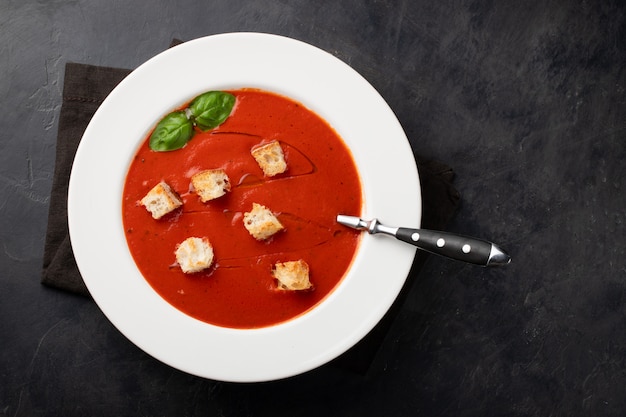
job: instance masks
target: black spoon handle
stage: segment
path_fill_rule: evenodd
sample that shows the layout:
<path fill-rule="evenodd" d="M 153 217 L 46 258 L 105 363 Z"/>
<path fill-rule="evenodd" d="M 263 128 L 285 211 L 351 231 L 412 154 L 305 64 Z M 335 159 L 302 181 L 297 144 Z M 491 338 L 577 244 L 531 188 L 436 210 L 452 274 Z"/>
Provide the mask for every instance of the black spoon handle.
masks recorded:
<path fill-rule="evenodd" d="M 397 228 L 395 236 L 400 240 L 412 244 L 425 251 L 457 260 L 479 265 L 484 266 L 490 266 L 503 265 L 509 263 L 511 259 L 509 255 L 493 243 L 476 238 L 436 231 L 406 228 Z"/>

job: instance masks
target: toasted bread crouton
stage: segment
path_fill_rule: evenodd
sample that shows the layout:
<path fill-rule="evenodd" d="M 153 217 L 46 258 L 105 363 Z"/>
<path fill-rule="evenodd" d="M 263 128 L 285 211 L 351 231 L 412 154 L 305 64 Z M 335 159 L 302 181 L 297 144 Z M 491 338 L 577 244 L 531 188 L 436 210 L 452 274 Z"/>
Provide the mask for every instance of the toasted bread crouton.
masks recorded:
<path fill-rule="evenodd" d="M 244 226 L 253 237 L 258 240 L 263 240 L 267 239 L 276 233 L 284 229 L 283 225 L 279 221 L 273 213 L 266 207 L 257 203 L 253 203 L 252 211 L 244 213 Z"/>
<path fill-rule="evenodd" d="M 203 203 L 220 197 L 226 194 L 226 192 L 230 191 L 231 187 L 229 178 L 223 169 L 213 169 L 211 170 L 207 170 L 197 173 L 191 177 L 191 182 L 195 191 Z"/>
<path fill-rule="evenodd" d="M 285 172 L 287 168 L 287 165 L 285 160 L 283 151 L 278 141 L 275 140 L 267 144 L 256 147 L 251 150 L 251 153 L 266 176 L 270 177 Z"/>
<path fill-rule="evenodd" d="M 177 246 L 175 253 L 177 262 L 184 273 L 195 273 L 210 267 L 213 263 L 214 255 L 213 249 L 211 244 L 207 238 L 189 237 Z"/>
<path fill-rule="evenodd" d="M 166 182 L 161 181 L 146 194 L 140 201 L 140 202 L 151 214 L 154 219 L 159 219 L 170 212 L 183 205 L 183 203 L 179 197 Z"/>
<path fill-rule="evenodd" d="M 309 266 L 304 260 L 300 259 L 301 260 L 281 263 L 276 263 L 272 271 L 273 277 L 277 279 L 278 283 L 277 284 L 279 289 L 286 290 L 306 290 L 312 287 L 309 277 Z"/>

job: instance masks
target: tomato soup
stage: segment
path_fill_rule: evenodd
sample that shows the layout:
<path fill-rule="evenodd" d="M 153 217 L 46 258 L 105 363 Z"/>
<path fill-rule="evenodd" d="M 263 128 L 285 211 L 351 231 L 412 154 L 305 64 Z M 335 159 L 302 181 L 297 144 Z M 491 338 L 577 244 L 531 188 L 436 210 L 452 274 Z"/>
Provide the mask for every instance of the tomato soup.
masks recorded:
<path fill-rule="evenodd" d="M 316 306 L 337 286 L 349 268 L 359 243 L 360 233 L 335 223 L 337 214 L 359 214 L 362 206 L 362 192 L 358 172 L 350 152 L 342 140 L 327 122 L 301 104 L 283 96 L 259 90 L 243 89 L 229 92 L 237 98 L 231 115 L 219 127 L 203 132 L 196 130 L 195 136 L 181 149 L 165 152 L 152 151 L 146 138 L 131 162 L 125 183 L 122 212 L 127 244 L 140 272 L 157 293 L 169 303 L 189 316 L 219 326 L 234 328 L 256 328 L 274 325 L 296 317 Z M 213 246 L 214 260 L 212 268 L 186 275 L 176 263 L 175 251 L 178 244 L 189 237 L 207 237 Z M 251 210 L 253 202 L 271 208 L 285 229 L 264 242 L 254 239 L 243 226 L 243 214 Z M 203 170 L 222 168 L 230 179 L 232 190 L 222 197 L 203 203 L 189 185 L 191 176 Z M 305 291 L 279 290 L 271 272 L 277 262 L 295 261 L 303 259 L 309 265 L 312 288 Z M 156 221 L 139 201 L 160 181 L 166 182 L 179 195 L 184 205 Z M 280 141 L 287 164 L 287 171 L 267 178 L 251 154 L 253 147 L 274 140 Z"/>

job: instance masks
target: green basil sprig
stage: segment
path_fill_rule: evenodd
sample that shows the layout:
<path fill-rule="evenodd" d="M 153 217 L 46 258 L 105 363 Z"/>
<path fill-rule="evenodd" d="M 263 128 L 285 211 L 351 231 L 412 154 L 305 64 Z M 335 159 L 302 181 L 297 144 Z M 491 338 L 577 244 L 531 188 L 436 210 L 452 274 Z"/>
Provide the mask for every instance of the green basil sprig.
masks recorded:
<path fill-rule="evenodd" d="M 220 125 L 230 116 L 236 100 L 232 94 L 219 91 L 211 91 L 200 95 L 193 99 L 188 109 L 175 111 L 167 115 L 158 123 L 150 137 L 149 142 L 150 149 L 157 151 L 170 151 L 179 149 L 185 146 L 194 134 L 194 125 L 204 131 L 215 128 Z"/>
<path fill-rule="evenodd" d="M 229 116 L 235 104 L 235 97 L 231 94 L 219 91 L 210 91 L 195 98 L 191 103 L 189 108 L 195 123 L 199 128 L 205 131 L 216 127 L 223 123 Z"/>
<path fill-rule="evenodd" d="M 175 111 L 165 116 L 157 125 L 150 138 L 149 145 L 152 150 L 159 151 L 169 151 L 182 148 L 191 138 L 193 133 L 193 126 L 192 121 L 188 119 L 184 111 Z"/>

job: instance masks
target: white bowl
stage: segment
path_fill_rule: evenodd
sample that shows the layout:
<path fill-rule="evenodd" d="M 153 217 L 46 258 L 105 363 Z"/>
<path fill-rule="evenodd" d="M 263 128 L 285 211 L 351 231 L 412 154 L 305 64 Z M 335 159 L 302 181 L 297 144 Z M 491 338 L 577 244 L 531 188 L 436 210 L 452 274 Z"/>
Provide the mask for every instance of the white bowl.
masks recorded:
<path fill-rule="evenodd" d="M 76 155 L 69 184 L 68 215 L 71 241 L 78 267 L 92 296 L 105 315 L 128 339 L 153 357 L 182 371 L 210 379 L 238 382 L 266 381 L 288 377 L 313 369 L 337 357 L 362 339 L 380 320 L 396 298 L 407 276 L 415 255 L 415 248 L 384 236 L 364 236 L 350 270 L 335 290 L 312 310 L 292 320 L 270 327 L 249 330 L 224 328 L 202 322 L 184 314 L 163 300 L 151 287 L 138 270 L 127 248 L 121 217 L 122 191 L 129 163 L 143 139 L 162 116 L 204 91 L 252 87 L 279 93 L 302 103 L 325 119 L 339 134 L 351 150 L 361 177 L 364 196 L 363 215 L 406 227 L 419 227 L 421 218 L 421 195 L 417 169 L 409 143 L 396 117 L 384 100 L 366 80 L 339 59 L 311 45 L 281 36 L 255 33 L 231 33 L 200 38 L 169 49 L 141 65 L 116 87 L 97 111 L 85 132 Z"/>

